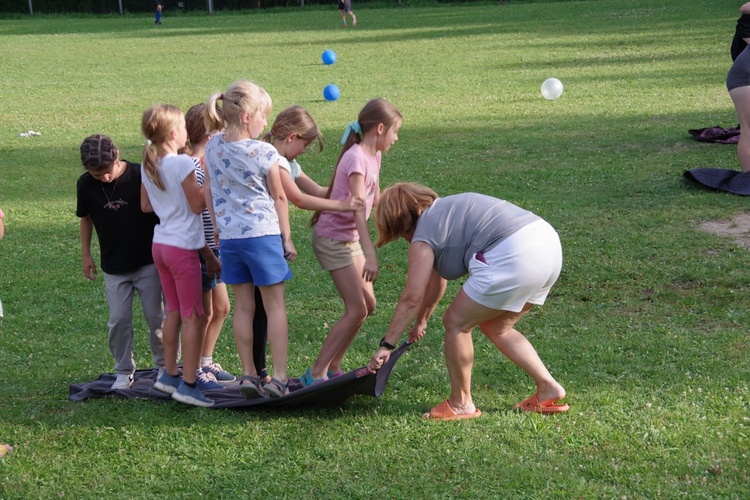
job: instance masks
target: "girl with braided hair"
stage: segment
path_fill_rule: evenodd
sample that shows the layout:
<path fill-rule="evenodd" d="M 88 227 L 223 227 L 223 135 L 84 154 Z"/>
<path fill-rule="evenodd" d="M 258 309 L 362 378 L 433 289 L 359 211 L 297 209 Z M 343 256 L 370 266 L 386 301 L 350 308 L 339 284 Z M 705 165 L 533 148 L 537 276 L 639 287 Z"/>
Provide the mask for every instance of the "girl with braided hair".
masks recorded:
<path fill-rule="evenodd" d="M 100 264 L 103 271 L 105 291 L 109 307 L 108 336 L 109 349 L 115 361 L 116 379 L 111 388 L 115 390 L 130 389 L 136 367 L 133 351 L 134 333 L 132 314 L 134 293 L 138 294 L 149 331 L 153 361 L 162 373 L 165 362 L 162 340 L 162 325 L 164 318 L 161 287 L 157 270 L 152 258 L 151 245 L 154 229 L 159 220 L 153 213 L 145 214 L 140 209 L 140 194 L 141 178 L 140 165 L 121 159 L 118 148 L 109 136 L 98 134 L 85 138 L 80 147 L 81 160 L 85 171 L 77 181 L 77 205 L 76 214 L 80 219 L 81 252 L 84 277 L 93 281 L 97 276 L 97 267 L 91 254 L 91 240 L 95 228 L 100 248 Z"/>

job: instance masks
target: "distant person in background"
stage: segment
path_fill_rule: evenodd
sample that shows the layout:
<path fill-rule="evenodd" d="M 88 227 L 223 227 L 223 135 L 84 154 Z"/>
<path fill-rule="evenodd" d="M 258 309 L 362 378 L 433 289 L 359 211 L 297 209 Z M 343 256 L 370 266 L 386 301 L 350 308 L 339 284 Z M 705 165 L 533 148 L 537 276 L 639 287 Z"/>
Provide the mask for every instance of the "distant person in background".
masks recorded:
<path fill-rule="evenodd" d="M 750 40 L 750 2 L 743 4 L 740 8 L 741 15 L 737 22 L 735 33 L 730 50 L 732 59 L 734 62 L 748 44 Z"/>
<path fill-rule="evenodd" d="M 356 26 L 357 22 L 356 16 L 351 9 L 351 0 L 339 0 L 339 9 L 341 18 L 342 26 L 347 27 L 346 15 L 348 14 L 351 18 L 352 26 Z"/>
<path fill-rule="evenodd" d="M 738 22 L 735 36 L 732 46 L 732 56 L 734 61 L 728 73 L 726 81 L 727 88 L 734 104 L 739 124 L 740 130 L 750 130 L 750 51 L 746 50 L 747 44 L 746 39 L 750 32 L 750 2 L 741 5 L 740 11 L 742 14 Z M 737 146 L 737 154 L 742 172 L 750 172 L 750 134 L 741 134 Z M 736 54 L 736 50 L 741 51 Z"/>
<path fill-rule="evenodd" d="M 162 341 L 162 327 L 164 316 L 161 284 L 151 251 L 154 228 L 159 222 L 157 215 L 142 213 L 140 206 L 141 173 L 139 164 L 120 159 L 118 148 L 108 136 L 97 134 L 85 138 L 80 147 L 81 159 L 85 171 L 77 181 L 77 205 L 76 214 L 80 219 L 81 254 L 84 276 L 93 281 L 97 276 L 97 268 L 91 253 L 92 234 L 96 229 L 100 251 L 100 264 L 104 274 L 105 293 L 109 308 L 108 333 L 110 351 L 115 361 L 116 379 L 111 389 L 130 389 L 136 367 L 133 355 L 134 332 L 132 315 L 134 292 L 138 293 L 144 316 L 150 332 L 150 342 L 154 363 L 162 373 L 165 362 Z"/>
<path fill-rule="evenodd" d="M 157 1 L 156 3 L 155 18 L 154 17 L 155 24 L 160 25 L 162 24 L 161 20 L 162 16 L 163 5 L 161 1 Z"/>

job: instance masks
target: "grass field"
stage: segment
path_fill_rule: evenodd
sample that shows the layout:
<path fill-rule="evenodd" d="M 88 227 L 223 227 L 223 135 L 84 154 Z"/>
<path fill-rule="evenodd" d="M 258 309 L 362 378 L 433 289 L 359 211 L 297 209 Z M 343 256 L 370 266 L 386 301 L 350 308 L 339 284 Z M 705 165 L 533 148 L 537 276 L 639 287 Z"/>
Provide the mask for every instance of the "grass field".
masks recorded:
<path fill-rule="evenodd" d="M 6 236 L 0 243 L 0 296 L 6 316 L 0 320 L 0 440 L 17 448 L 0 460 L 0 498 L 245 498 L 551 498 L 750 497 L 750 340 L 750 253 L 730 239 L 696 230 L 701 221 L 728 219 L 747 212 L 747 198 L 698 189 L 682 180 L 683 170 L 700 167 L 737 168 L 734 146 L 696 143 L 687 129 L 737 124 L 724 81 L 730 62 L 729 49 L 740 2 L 725 0 L 595 0 L 533 3 L 423 4 L 418 8 L 358 8 L 356 29 L 340 29 L 336 7 L 180 16 L 167 13 L 160 28 L 148 16 L 0 18 L 3 53 L 0 64 L 0 206 L 6 213 Z M 512 405 L 533 393 L 533 383 L 478 334 L 472 396 L 484 413 L 481 419 L 454 423 L 425 422 L 419 415 L 448 396 L 448 379 L 442 358 L 441 303 L 425 338 L 401 358 L 381 399 L 357 397 L 339 407 L 257 412 L 186 408 L 176 403 L 113 399 L 67 402 L 69 384 L 88 381 L 114 367 L 106 345 L 107 308 L 101 281 L 90 283 L 82 276 L 74 184 L 82 170 L 78 156 L 79 141 L 91 133 L 111 134 L 127 158 L 138 162 L 143 142 L 138 126 L 143 109 L 159 101 L 187 108 L 240 78 L 254 79 L 272 94 L 275 113 L 294 103 L 308 108 L 328 140 L 322 154 L 312 151 L 299 159 L 307 174 L 324 184 L 330 179 L 343 129 L 368 99 L 380 96 L 395 102 L 405 117 L 399 141 L 384 158 L 381 187 L 403 180 L 423 182 L 443 195 L 474 190 L 512 201 L 546 218 L 560 232 L 565 254 L 564 270 L 548 301 L 519 324 L 568 393 L 569 413 L 551 417 L 515 413 Z M 320 269 L 310 247 L 309 213 L 291 211 L 298 256 L 287 291 L 290 327 L 290 373 L 301 373 L 315 357 L 327 329 L 341 314 L 341 305 L 328 274 Z M 348 369 L 365 364 L 386 328 L 405 278 L 405 245 L 399 242 L 379 251 L 378 307 L 348 352 Z M 228 320 L 214 357 L 233 373 L 241 370 Z M 563 81 L 566 92 L 555 102 L 541 98 L 540 83 L 552 75 Z M 150 365 L 145 322 L 138 318 L 137 360 L 141 369 Z M 335 82 L 343 92 L 337 102 L 325 102 L 321 89 Z M 323 66 L 319 55 L 329 47 L 339 55 L 335 65 Z M 20 138 L 29 128 L 42 133 L 41 137 Z M 461 285 L 451 283 L 447 298 Z"/>

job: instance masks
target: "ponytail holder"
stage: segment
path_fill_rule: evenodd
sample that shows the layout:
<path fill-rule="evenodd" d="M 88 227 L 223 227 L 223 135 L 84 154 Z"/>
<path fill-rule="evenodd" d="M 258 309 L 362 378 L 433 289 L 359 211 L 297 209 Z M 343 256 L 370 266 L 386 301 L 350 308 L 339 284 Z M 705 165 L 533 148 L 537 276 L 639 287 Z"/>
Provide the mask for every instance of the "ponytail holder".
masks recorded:
<path fill-rule="evenodd" d="M 219 99 L 224 100 L 224 95 L 222 92 L 219 97 Z"/>
<path fill-rule="evenodd" d="M 357 120 L 349 123 L 342 138 L 341 143 L 343 145 L 345 144 L 351 132 L 358 134 L 362 133 L 361 127 Z"/>

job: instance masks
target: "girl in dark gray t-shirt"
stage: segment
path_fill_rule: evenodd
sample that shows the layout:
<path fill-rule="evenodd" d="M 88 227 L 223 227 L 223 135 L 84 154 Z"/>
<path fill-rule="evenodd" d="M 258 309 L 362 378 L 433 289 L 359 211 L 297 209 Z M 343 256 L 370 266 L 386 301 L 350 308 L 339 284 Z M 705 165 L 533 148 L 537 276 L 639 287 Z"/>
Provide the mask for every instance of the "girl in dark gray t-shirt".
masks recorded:
<path fill-rule="evenodd" d="M 437 199 L 420 215 L 412 241 L 423 241 L 429 244 L 435 253 L 435 268 L 443 278 L 454 279 L 467 274 L 470 260 L 477 252 L 490 250 L 513 233 L 530 223 L 541 219 L 533 213 L 505 201 L 477 193 L 465 193 Z"/>
<path fill-rule="evenodd" d="M 565 396 L 565 390 L 551 375 L 531 344 L 514 326 L 534 306 L 543 304 L 562 267 L 562 252 L 559 237 L 553 228 L 540 217 L 509 202 L 477 193 L 466 193 L 440 198 L 428 187 L 410 183 L 401 183 L 390 187 L 381 194 L 376 219 L 379 232 L 378 247 L 402 237 L 410 242 L 406 285 L 387 331 L 368 366 L 376 371 L 384 364 L 401 336 L 408 329 L 408 340 L 414 343 L 426 334 L 427 321 L 445 291 L 446 281 L 470 275 L 444 315 L 446 363 L 451 381 L 451 396 L 423 416 L 430 419 L 447 420 L 475 418 L 481 415 L 471 399 L 471 375 L 473 364 L 472 330 L 477 326 L 501 352 L 530 375 L 538 388 L 535 394 L 515 406 L 519 410 L 543 413 L 560 413 L 568 410 L 568 405 L 555 403 Z"/>

